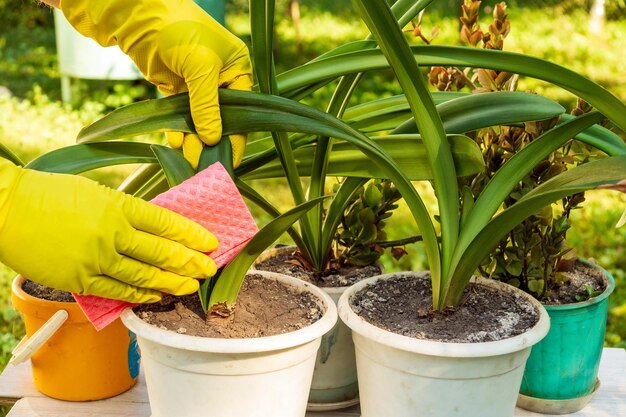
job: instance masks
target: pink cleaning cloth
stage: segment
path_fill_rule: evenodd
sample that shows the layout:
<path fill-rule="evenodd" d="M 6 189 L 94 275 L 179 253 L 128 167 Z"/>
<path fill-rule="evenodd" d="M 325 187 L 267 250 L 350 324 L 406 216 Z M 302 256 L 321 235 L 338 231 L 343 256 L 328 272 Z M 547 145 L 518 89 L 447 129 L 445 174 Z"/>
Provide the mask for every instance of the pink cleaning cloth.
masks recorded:
<path fill-rule="evenodd" d="M 228 173 L 220 163 L 216 163 L 182 183 L 155 197 L 151 202 L 159 206 L 169 209 L 197 222 L 215 235 L 219 242 L 219 247 L 213 252 L 209 254 L 215 262 L 219 268 L 229 263 L 258 230 L 257 226 L 234 183 Z M 73 294 L 80 307 L 97 330 L 101 330 L 120 316 L 123 309 L 137 305 L 126 302 L 89 295 Z"/>

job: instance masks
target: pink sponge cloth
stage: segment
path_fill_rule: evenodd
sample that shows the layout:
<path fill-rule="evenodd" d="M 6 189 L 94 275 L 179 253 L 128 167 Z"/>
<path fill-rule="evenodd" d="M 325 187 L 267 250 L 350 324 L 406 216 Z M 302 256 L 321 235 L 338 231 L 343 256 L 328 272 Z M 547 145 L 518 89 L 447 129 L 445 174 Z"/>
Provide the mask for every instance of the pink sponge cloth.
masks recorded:
<path fill-rule="evenodd" d="M 220 163 L 216 163 L 187 180 L 154 198 L 151 202 L 176 212 L 198 223 L 214 234 L 219 239 L 219 247 L 213 252 L 209 254 L 213 259 L 219 268 L 228 263 L 236 255 L 258 230 L 257 226 L 235 185 L 228 173 Z M 101 330 L 120 316 L 124 308 L 137 305 L 126 302 L 88 295 L 73 294 L 80 307 L 97 330 Z"/>

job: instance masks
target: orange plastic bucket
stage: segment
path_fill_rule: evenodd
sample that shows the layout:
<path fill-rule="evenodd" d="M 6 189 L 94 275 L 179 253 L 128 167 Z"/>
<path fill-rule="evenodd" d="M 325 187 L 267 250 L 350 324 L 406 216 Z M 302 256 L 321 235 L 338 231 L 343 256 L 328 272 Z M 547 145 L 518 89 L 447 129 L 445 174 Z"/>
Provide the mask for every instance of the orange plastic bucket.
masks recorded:
<path fill-rule="evenodd" d="M 28 337 L 37 331 L 53 314 L 62 309 L 68 311 L 68 318 L 61 326 L 31 357 L 32 371 L 35 385 L 39 391 L 48 396 L 62 400 L 75 401 L 97 400 L 112 397 L 128 390 L 136 383 L 139 367 L 139 356 L 134 337 L 119 319 L 102 330 L 97 332 L 76 303 L 48 301 L 31 296 L 22 290 L 23 277 L 18 275 L 14 280 L 12 286 L 12 303 L 23 316 Z"/>

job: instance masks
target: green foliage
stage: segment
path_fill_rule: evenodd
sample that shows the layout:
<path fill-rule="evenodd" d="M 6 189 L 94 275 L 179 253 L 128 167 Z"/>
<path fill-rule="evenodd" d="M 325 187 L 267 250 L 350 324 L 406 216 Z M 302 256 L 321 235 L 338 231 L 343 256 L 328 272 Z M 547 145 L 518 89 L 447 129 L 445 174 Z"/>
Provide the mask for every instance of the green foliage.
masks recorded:
<path fill-rule="evenodd" d="M 506 282 L 532 294 L 540 300 L 550 297 L 553 289 L 564 283 L 559 272 L 562 258 L 571 250 L 564 242 L 570 227 L 569 219 L 571 211 L 579 208 L 584 199 L 583 193 L 563 197 L 560 205 L 547 206 L 526 218 L 503 238 L 478 268 L 483 275 Z M 485 161 L 485 170 L 478 175 L 463 178 L 459 184 L 466 194 L 464 198 L 472 201 L 477 198 L 502 166 L 534 140 L 557 125 L 560 120 L 559 116 L 545 121 L 525 122 L 523 126 L 501 126 L 478 130 L 472 135 L 480 147 Z M 515 185 L 503 202 L 503 208 L 508 208 L 538 186 L 570 168 L 584 163 L 597 156 L 590 145 L 569 141 L 545 157 Z M 489 91 L 515 91 L 520 76 L 509 72 L 489 70 L 479 68 L 433 67 L 429 75 L 429 81 L 440 91 L 458 91 L 468 89 L 475 93 Z M 512 32 L 504 2 L 496 4 L 492 20 L 484 32 L 480 29 L 483 22 L 480 18 L 481 1 L 466 0 L 463 5 L 460 36 L 463 41 L 473 47 L 503 50 L 505 38 Z M 578 116 L 592 110 L 591 106 L 579 99 L 573 114 Z M 615 142 L 624 146 L 618 137 Z"/>

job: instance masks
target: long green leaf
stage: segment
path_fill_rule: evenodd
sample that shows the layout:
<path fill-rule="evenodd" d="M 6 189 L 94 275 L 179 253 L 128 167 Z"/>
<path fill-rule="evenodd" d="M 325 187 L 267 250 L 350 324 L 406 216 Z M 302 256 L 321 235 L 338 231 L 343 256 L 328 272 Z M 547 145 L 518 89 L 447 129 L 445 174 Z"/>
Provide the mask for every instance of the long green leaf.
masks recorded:
<path fill-rule="evenodd" d="M 470 244 L 490 220 L 500 207 L 502 203 L 518 182 L 542 160 L 546 158 L 549 154 L 560 147 L 577 133 L 602 120 L 602 115 L 596 112 L 592 112 L 578 117 L 550 130 L 534 140 L 524 148 L 519 151 L 496 172 L 482 192 L 465 218 L 453 260 L 453 266 L 462 262 L 461 258 Z M 455 288 L 452 292 L 459 292 Z"/>
<path fill-rule="evenodd" d="M 231 178 L 234 177 L 234 172 L 232 150 L 232 144 L 228 137 L 223 137 L 215 146 L 205 146 L 201 153 L 198 165 L 198 172 L 218 162 L 223 166 L 226 171 L 230 174 Z"/>
<path fill-rule="evenodd" d="M 593 125 L 591 127 L 576 135 L 575 139 L 594 147 L 606 153 L 607 155 L 612 156 L 622 155 L 626 154 L 626 143 L 620 136 L 600 125 Z M 574 116 L 563 113 L 560 124 L 572 120 Z"/>
<path fill-rule="evenodd" d="M 151 144 L 134 142 L 104 142 L 102 143 L 78 144 L 57 149 L 44 154 L 28 163 L 27 168 L 43 171 L 72 174 L 76 174 L 95 169 L 114 165 L 140 163 L 155 163 L 156 159 L 151 149 Z"/>
<path fill-rule="evenodd" d="M 433 174 L 420 135 L 391 135 L 374 137 L 373 141 L 381 147 L 388 154 L 412 181 L 432 180 Z M 327 175 L 340 177 L 349 176 L 372 178 L 386 178 L 385 171 L 375 164 L 352 144 L 342 141 L 334 144 L 328 163 Z M 474 140 L 462 135 L 451 135 L 449 139 L 456 171 L 459 176 L 474 175 L 484 170 L 484 163 L 482 153 Z M 317 151 L 317 145 L 311 145 L 298 148 L 294 153 L 298 165 L 298 170 L 303 177 L 309 175 L 314 155 Z M 248 179 L 277 178 L 284 174 L 278 161 L 273 161 L 251 171 L 241 177 Z"/>
<path fill-rule="evenodd" d="M 132 194 L 136 197 L 141 198 L 148 201 L 160 194 L 167 191 L 169 187 L 167 180 L 161 167 L 158 163 L 153 165 L 157 168 L 157 172 L 152 176 L 143 181 L 135 183 L 129 184 L 128 187 L 133 189 Z M 123 190 L 126 192 L 131 192 L 129 191 Z"/>
<path fill-rule="evenodd" d="M 4 158 L 19 166 L 23 166 L 24 162 L 13 152 L 7 147 L 1 143 L 0 144 L 0 158 Z"/>
<path fill-rule="evenodd" d="M 273 94 L 277 92 L 272 48 L 273 42 L 273 35 L 275 4 L 274 0 L 250 0 L 250 9 L 249 11 L 251 26 L 252 60 L 259 86 L 261 92 Z"/>
<path fill-rule="evenodd" d="M 126 178 L 118 188 L 118 190 L 130 194 L 134 194 L 159 173 L 163 170 L 157 162 L 153 164 L 144 164 L 137 169 Z"/>
<path fill-rule="evenodd" d="M 504 51 L 455 46 L 418 45 L 410 47 L 419 66 L 452 66 L 484 68 L 510 72 L 546 81 L 563 88 L 582 98 L 610 119 L 622 129 L 626 131 L 626 107 L 621 100 L 593 81 L 573 71 L 546 60 L 526 55 Z M 333 56 L 326 59 L 320 59 L 303 66 L 285 72 L 277 76 L 279 90 L 283 94 L 290 90 L 317 82 L 359 72 L 388 68 L 389 65 L 379 50 L 370 49 Z"/>
<path fill-rule="evenodd" d="M 353 127 L 363 132 L 372 132 L 393 130 L 408 119 L 412 120 L 411 113 L 408 103 L 404 95 L 395 95 L 397 96 L 387 97 L 349 107 L 345 112 L 342 118 L 348 122 Z M 437 105 L 455 98 L 467 96 L 469 93 L 449 92 L 433 92 L 432 96 L 435 103 Z M 407 133 L 417 133 L 415 132 L 404 132 Z M 414 120 L 412 125 L 415 126 Z"/>
<path fill-rule="evenodd" d="M 208 305 L 209 309 L 218 304 L 224 304 L 230 308 L 235 304 L 238 293 L 245 278 L 246 273 L 261 253 L 272 245 L 287 229 L 310 209 L 317 204 L 321 204 L 323 197 L 308 201 L 290 210 L 279 217 L 273 220 L 260 230 L 244 247 L 223 270 L 211 294 Z"/>
<path fill-rule="evenodd" d="M 604 158 L 574 167 L 545 182 L 527 194 L 515 204 L 494 218 L 480 231 L 466 248 L 456 269 L 453 279 L 460 283 L 449 295 L 446 305 L 455 305 L 461 295 L 463 284 L 467 284 L 471 275 L 486 256 L 508 232 L 525 219 L 549 204 L 571 195 L 593 189 L 605 184 L 614 184 L 626 178 L 626 156 L 617 156 Z"/>
<path fill-rule="evenodd" d="M 433 186 L 438 201 L 441 230 L 441 250 L 436 242 L 425 240 L 424 244 L 427 252 L 433 285 L 433 302 L 435 308 L 439 308 L 442 297 L 439 290 L 446 285 L 440 281 L 446 277 L 448 264 L 458 236 L 459 216 L 458 190 L 455 169 L 451 151 L 440 118 L 428 89 L 427 81 L 419 69 L 404 35 L 394 18 L 386 2 L 375 0 L 356 0 L 355 3 L 359 12 L 389 63 L 403 89 L 423 138 L 430 164 L 433 170 Z M 423 223 L 424 219 L 415 219 Z"/>
<path fill-rule="evenodd" d="M 168 183 L 171 188 L 192 177 L 196 173 L 184 157 L 180 151 L 170 148 L 158 145 L 152 145 L 152 149 L 164 171 Z"/>
<path fill-rule="evenodd" d="M 446 133 L 463 133 L 473 131 L 485 127 L 501 125 L 507 125 L 522 122 L 544 120 L 563 114 L 566 110 L 561 105 L 542 96 L 520 92 L 493 92 L 489 93 L 473 94 L 453 99 L 440 104 L 437 107 L 445 129 Z M 419 133 L 414 120 L 410 120 L 394 129 L 393 133 Z"/>

